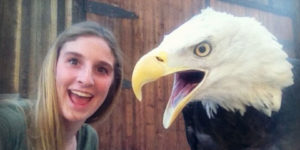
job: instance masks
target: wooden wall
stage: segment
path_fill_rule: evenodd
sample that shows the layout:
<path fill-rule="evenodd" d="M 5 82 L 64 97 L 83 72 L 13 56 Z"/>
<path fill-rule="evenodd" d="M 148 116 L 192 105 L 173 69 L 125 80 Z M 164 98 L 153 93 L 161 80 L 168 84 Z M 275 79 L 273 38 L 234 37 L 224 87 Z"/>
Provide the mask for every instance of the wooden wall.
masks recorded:
<path fill-rule="evenodd" d="M 100 136 L 100 149 L 109 150 L 163 150 L 167 149 L 178 150 L 185 150 L 189 149 L 185 136 L 184 123 L 181 114 L 177 121 L 167 130 L 162 127 L 162 117 L 171 89 L 172 81 L 172 77 L 167 77 L 157 82 L 146 86 L 143 91 L 143 102 L 138 102 L 133 94 L 132 89 L 123 89 L 122 94 L 116 109 L 115 108 L 110 118 L 103 123 L 97 123 L 93 124 Z M 87 13 L 87 20 L 93 20 L 105 25 L 113 31 L 118 39 L 124 53 L 125 67 L 125 79 L 131 80 L 131 76 L 134 65 L 141 56 L 156 46 L 160 43 L 164 34 L 170 32 L 194 14 L 200 12 L 200 8 L 205 8 L 205 1 L 193 0 L 162 0 L 164 1 L 150 0 L 145 1 L 137 0 L 113 0 L 98 0 L 98 2 L 102 2 L 116 6 L 135 13 L 139 17 L 135 19 L 126 19 L 103 16 L 91 13 Z"/>
<path fill-rule="evenodd" d="M 200 9 L 210 6 L 216 10 L 223 11 L 239 16 L 251 16 L 262 22 L 279 40 L 284 46 L 284 48 L 290 57 L 295 57 L 294 39 L 293 30 L 293 23 L 290 17 L 271 13 L 253 8 L 243 6 L 217 0 L 188 0 L 184 1 L 180 0 L 164 0 L 160 1 L 152 0 L 145 1 L 135 0 L 92 0 L 96 2 L 100 2 L 116 6 L 135 13 L 138 17 L 137 19 L 109 17 L 93 13 L 87 13 L 87 19 L 101 23 L 111 29 L 117 37 L 124 53 L 125 65 L 125 79 L 130 80 L 132 71 L 135 64 L 138 59 L 161 42 L 164 34 L 167 34 L 194 15 L 200 12 Z M 136 100 L 131 89 L 123 89 L 122 94 L 116 109 L 113 112 L 111 116 L 106 122 L 93 124 L 100 136 L 100 148 L 107 150 L 162 150 L 169 149 L 178 150 L 189 149 L 185 135 L 183 117 L 180 115 L 169 129 L 164 129 L 162 125 L 162 116 L 170 94 L 172 83 L 172 76 L 161 79 L 154 83 L 147 84 L 143 90 L 143 102 L 141 103 Z"/>
<path fill-rule="evenodd" d="M 23 97 L 28 97 L 33 98 L 35 94 L 36 81 L 41 63 L 49 46 L 57 34 L 73 23 L 83 20 L 92 20 L 100 23 L 111 29 L 115 34 L 118 39 L 124 54 L 124 64 L 125 80 L 130 81 L 133 68 L 137 60 L 143 55 L 160 43 L 164 34 L 167 34 L 194 15 L 200 12 L 202 8 L 209 6 L 217 10 L 224 11 L 240 16 L 251 16 L 256 18 L 260 21 L 276 36 L 283 45 L 289 56 L 299 58 L 300 36 L 300 30 L 293 27 L 298 27 L 299 23 L 299 11 L 294 18 L 271 13 L 253 8 L 234 4 L 218 0 L 115 0 L 93 0 L 93 2 L 99 2 L 104 3 L 130 11 L 136 14 L 139 18 L 119 18 L 93 13 L 87 10 L 85 0 L 52 0 L 42 2 L 39 0 L 0 0 L 0 99 L 2 94 L 9 93 L 16 93 Z M 176 120 L 169 129 L 164 129 L 162 125 L 162 118 L 165 107 L 170 94 L 172 82 L 172 76 L 168 76 L 154 83 L 147 84 L 143 90 L 143 102 L 138 102 L 134 96 L 131 88 L 123 88 L 119 102 L 109 118 L 103 123 L 97 122 L 92 124 L 98 132 L 100 139 L 100 149 L 107 150 L 163 150 L 167 149 L 178 150 L 185 150 L 189 149 L 185 135 L 183 120 L 181 114 Z M 299 2 L 295 1 L 296 7 L 299 8 Z"/>
<path fill-rule="evenodd" d="M 0 75 L 0 99 L 3 96 L 15 95 L 28 98 L 34 98 L 36 94 L 36 86 L 40 68 L 45 55 L 50 46 L 58 34 L 74 22 L 77 22 L 85 19 L 79 10 L 78 5 L 81 4 L 80 1 L 66 0 L 47 0 L 43 1 L 37 0 L 0 0 L 0 66 L 1 70 Z"/>
<path fill-rule="evenodd" d="M 58 5 L 56 0 L 49 1 L 29 0 L 1 0 L 0 3 L 0 42 L 0 66 L 1 70 L 0 77 L 0 93 L 14 94 L 18 94 L 24 97 L 34 97 L 35 93 L 36 81 L 38 77 L 39 69 L 50 44 L 55 38 L 57 34 L 57 9 Z"/>

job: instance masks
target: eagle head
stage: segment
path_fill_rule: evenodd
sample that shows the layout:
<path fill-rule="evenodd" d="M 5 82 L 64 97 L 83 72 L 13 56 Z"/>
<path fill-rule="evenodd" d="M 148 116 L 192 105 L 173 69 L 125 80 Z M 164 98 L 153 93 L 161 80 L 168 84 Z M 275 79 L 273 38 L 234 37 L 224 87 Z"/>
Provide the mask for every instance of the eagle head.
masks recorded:
<path fill-rule="evenodd" d="M 163 122 L 164 127 L 168 128 L 187 103 L 194 101 L 201 101 L 206 110 L 209 117 L 213 117 L 218 107 L 222 107 L 228 111 L 239 111 L 243 116 L 247 106 L 251 106 L 269 116 L 271 115 L 272 111 L 279 111 L 281 103 L 282 89 L 293 84 L 292 66 L 287 60 L 287 54 L 282 50 L 282 46 L 278 43 L 275 37 L 263 26 L 253 18 L 247 17 L 237 17 L 226 13 L 214 11 L 213 9 L 208 8 L 192 18 L 164 37 L 163 41 L 155 48 L 139 59 L 133 71 L 132 80 L 133 91 L 138 99 L 142 100 L 141 90 L 142 86 L 147 83 L 156 80 L 164 75 L 174 74 L 174 79 L 172 91 L 164 113 Z"/>

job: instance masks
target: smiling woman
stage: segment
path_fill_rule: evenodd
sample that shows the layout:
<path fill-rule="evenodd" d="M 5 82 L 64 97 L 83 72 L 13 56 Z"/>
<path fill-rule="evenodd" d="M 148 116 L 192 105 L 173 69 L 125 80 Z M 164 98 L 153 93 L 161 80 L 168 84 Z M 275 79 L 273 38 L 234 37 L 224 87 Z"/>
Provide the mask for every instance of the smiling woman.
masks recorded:
<path fill-rule="evenodd" d="M 28 149 L 49 150 L 55 149 L 59 150 L 66 149 L 74 150 L 76 149 L 85 150 L 98 149 L 98 136 L 94 129 L 85 122 L 91 122 L 105 118 L 111 109 L 119 92 L 122 79 L 122 67 L 121 52 L 117 43 L 112 33 L 96 23 L 90 22 L 83 22 L 72 26 L 67 30 L 60 34 L 52 47 L 48 52 L 43 64 L 38 84 L 38 94 L 36 103 L 33 104 L 29 101 L 5 101 L 0 103 L 0 149 Z"/>
<path fill-rule="evenodd" d="M 63 117 L 66 121 L 70 123 L 77 122 L 81 123 L 85 121 L 86 118 L 92 115 L 103 102 L 108 92 L 109 88 L 112 83 L 113 79 L 113 71 L 114 57 L 107 43 L 101 38 L 94 36 L 85 36 L 78 38 L 74 41 L 67 42 L 62 48 L 60 52 L 60 57 L 58 58 L 56 72 L 56 84 L 58 95 L 59 103 Z"/>

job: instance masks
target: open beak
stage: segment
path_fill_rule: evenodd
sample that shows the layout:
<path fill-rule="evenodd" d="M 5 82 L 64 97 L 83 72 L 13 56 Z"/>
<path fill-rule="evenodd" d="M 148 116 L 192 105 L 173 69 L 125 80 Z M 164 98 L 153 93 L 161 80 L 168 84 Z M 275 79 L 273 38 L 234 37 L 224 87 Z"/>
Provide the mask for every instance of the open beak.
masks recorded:
<path fill-rule="evenodd" d="M 184 107 L 191 99 L 196 90 L 195 89 L 200 86 L 198 85 L 203 79 L 205 75 L 205 72 L 197 70 L 192 69 L 187 67 L 170 67 L 168 64 L 168 53 L 157 49 L 151 51 L 142 57 L 140 59 L 137 63 L 133 71 L 132 80 L 132 87 L 135 94 L 138 100 L 142 101 L 142 95 L 141 90 L 143 85 L 150 82 L 154 81 L 162 77 L 170 74 L 175 73 L 173 86 L 172 93 L 169 100 L 164 113 L 163 120 L 163 127 L 168 128 L 176 118 L 181 111 Z"/>

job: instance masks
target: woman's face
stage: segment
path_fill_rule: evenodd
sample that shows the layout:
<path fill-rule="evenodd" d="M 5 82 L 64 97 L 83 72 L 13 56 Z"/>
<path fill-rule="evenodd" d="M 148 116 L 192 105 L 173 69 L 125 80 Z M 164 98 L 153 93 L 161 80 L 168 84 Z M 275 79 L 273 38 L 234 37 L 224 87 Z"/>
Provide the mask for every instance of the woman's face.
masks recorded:
<path fill-rule="evenodd" d="M 66 42 L 63 46 L 57 61 L 56 74 L 56 85 L 61 115 L 65 121 L 74 122 L 84 122 L 88 118 L 101 106 L 107 95 L 110 87 L 113 81 L 114 72 L 113 65 L 115 60 L 108 45 L 102 38 L 94 36 L 82 36 L 73 41 Z"/>

